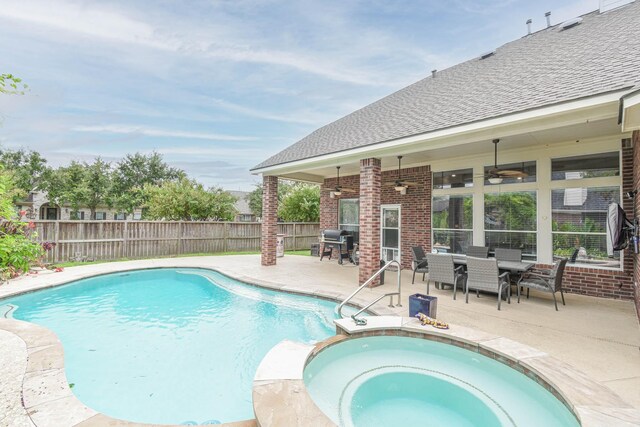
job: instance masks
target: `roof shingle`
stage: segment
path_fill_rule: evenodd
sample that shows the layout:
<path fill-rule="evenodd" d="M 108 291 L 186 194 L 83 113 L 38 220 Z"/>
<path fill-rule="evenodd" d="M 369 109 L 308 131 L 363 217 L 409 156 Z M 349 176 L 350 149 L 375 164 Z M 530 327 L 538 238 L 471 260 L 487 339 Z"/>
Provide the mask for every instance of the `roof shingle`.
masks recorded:
<path fill-rule="evenodd" d="M 600 94 L 640 85 L 640 0 L 629 5 L 606 13 L 592 12 L 584 16 L 581 24 L 563 31 L 556 25 L 508 43 L 497 49 L 495 54 L 485 59 L 475 58 L 438 72 L 436 78 L 428 77 L 375 102 L 313 132 L 301 140 L 253 168 L 258 169 L 406 137 Z"/>

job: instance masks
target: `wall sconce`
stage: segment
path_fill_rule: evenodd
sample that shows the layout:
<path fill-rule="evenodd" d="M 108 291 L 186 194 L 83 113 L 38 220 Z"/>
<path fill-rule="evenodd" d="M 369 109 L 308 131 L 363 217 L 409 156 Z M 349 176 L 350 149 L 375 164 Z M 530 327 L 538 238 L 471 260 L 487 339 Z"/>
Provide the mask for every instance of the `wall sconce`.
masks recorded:
<path fill-rule="evenodd" d="M 330 198 L 333 199 L 335 198 L 335 194 L 333 191 L 329 193 Z"/>

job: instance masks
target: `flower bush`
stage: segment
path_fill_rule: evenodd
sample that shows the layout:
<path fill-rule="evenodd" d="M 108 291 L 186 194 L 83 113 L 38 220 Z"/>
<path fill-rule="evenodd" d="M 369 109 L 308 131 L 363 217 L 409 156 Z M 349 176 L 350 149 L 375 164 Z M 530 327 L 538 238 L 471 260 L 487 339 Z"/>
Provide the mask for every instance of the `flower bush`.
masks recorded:
<path fill-rule="evenodd" d="M 23 216 L 22 212 L 16 213 L 12 202 L 15 191 L 11 175 L 0 169 L 0 279 L 4 281 L 29 271 L 30 267 L 35 264 L 41 265 L 43 256 L 46 250 L 52 249 L 54 244 L 47 242 L 41 244 L 36 241 L 37 234 L 35 230 L 36 226 L 34 222 L 25 222 L 18 220 L 18 216 Z"/>

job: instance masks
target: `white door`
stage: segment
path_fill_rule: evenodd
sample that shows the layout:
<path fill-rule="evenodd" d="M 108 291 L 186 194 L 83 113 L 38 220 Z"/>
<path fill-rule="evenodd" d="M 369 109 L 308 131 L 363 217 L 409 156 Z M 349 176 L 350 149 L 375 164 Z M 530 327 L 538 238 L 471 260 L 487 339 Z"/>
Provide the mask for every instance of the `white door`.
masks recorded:
<path fill-rule="evenodd" d="M 400 261 L 400 254 L 401 218 L 401 209 L 400 205 L 381 205 L 381 259 L 387 262 L 393 260 Z"/>

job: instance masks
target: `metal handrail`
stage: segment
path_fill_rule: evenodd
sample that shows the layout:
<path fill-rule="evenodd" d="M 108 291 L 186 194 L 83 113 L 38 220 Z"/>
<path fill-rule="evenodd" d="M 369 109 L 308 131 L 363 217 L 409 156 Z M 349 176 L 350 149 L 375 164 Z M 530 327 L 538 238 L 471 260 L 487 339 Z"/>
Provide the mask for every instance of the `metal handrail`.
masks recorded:
<path fill-rule="evenodd" d="M 398 295 L 398 301 L 395 307 L 402 307 L 401 302 L 401 274 L 402 266 L 397 260 L 392 260 L 387 263 L 375 273 L 357 289 L 336 307 L 335 312 L 340 319 L 345 318 L 342 314 L 342 308 L 356 295 L 363 289 L 368 286 L 388 268 L 392 265 L 397 265 L 397 286 L 398 284 L 397 292 L 393 292 L 384 294 L 351 316 L 351 317 L 357 325 L 366 325 L 366 319 L 356 317 L 376 303 L 386 297 L 390 297 L 390 302 L 389 307 L 394 308 L 393 299 L 393 295 Z"/>

